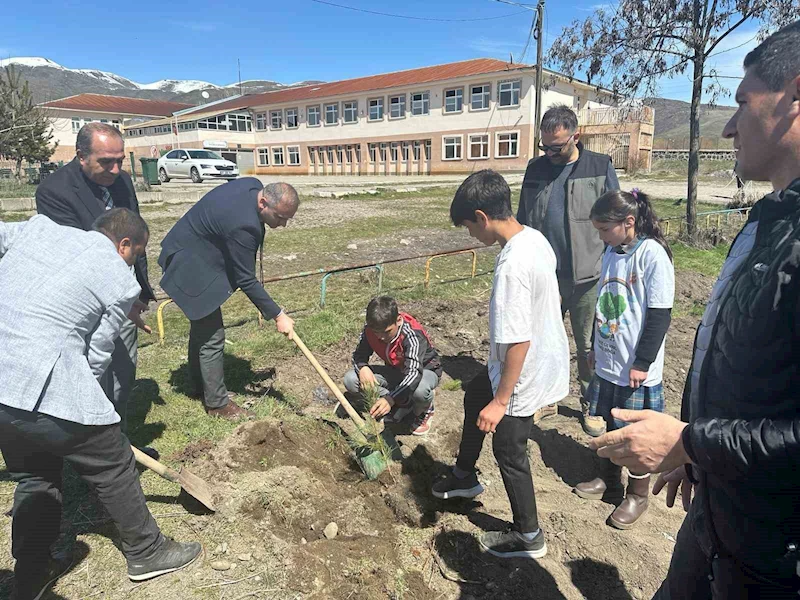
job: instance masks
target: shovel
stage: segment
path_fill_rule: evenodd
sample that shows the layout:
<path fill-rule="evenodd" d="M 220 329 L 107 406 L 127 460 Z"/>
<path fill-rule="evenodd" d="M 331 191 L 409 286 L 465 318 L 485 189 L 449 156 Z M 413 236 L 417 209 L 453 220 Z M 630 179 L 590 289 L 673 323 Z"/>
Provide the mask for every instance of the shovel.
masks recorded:
<path fill-rule="evenodd" d="M 186 469 L 182 469 L 178 472 L 166 466 L 140 451 L 135 447 L 131 446 L 133 452 L 137 462 L 156 473 L 165 479 L 172 482 L 177 483 L 189 494 L 200 502 L 207 508 L 213 512 L 215 512 L 211 490 L 206 482 Z"/>
<path fill-rule="evenodd" d="M 374 440 L 376 436 L 367 430 L 365 421 L 352 406 L 329 376 L 325 370 L 294 331 L 290 335 L 290 337 L 315 369 L 326 385 L 335 396 L 348 415 L 357 427 L 357 434 L 353 436 L 358 445 L 355 449 L 356 459 L 368 479 L 372 480 L 377 478 L 387 467 L 386 459 L 381 451 L 376 449 L 370 443 L 370 439 Z"/>

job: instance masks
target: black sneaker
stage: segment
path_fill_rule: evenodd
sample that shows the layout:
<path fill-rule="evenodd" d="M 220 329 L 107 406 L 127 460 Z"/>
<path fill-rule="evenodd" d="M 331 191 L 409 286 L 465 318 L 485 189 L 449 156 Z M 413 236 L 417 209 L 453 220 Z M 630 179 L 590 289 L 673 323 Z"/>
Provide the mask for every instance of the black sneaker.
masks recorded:
<path fill-rule="evenodd" d="M 478 480 L 475 472 L 462 479 L 458 478 L 452 471 L 446 478 L 434 484 L 432 488 L 432 493 L 434 497 L 442 499 L 461 498 L 474 498 L 485 490 Z"/>
<path fill-rule="evenodd" d="M 547 553 L 547 548 L 543 531 L 541 529 L 532 541 L 528 541 L 519 533 L 513 530 L 509 530 L 502 532 L 488 532 L 481 536 L 479 540 L 480 545 L 483 550 L 495 556 L 503 558 L 532 558 L 536 559 L 544 557 Z"/>
<path fill-rule="evenodd" d="M 23 574 L 18 568 L 15 568 L 15 589 L 11 596 L 11 600 L 39 600 L 55 582 L 71 568 L 73 563 L 73 557 L 71 557 L 57 559 L 51 558 L 45 570 L 27 574 Z"/>
<path fill-rule="evenodd" d="M 151 556 L 137 561 L 128 561 L 128 576 L 133 581 L 142 581 L 154 578 L 161 575 L 179 570 L 189 565 L 201 555 L 202 547 L 199 542 L 179 543 L 167 537 Z"/>

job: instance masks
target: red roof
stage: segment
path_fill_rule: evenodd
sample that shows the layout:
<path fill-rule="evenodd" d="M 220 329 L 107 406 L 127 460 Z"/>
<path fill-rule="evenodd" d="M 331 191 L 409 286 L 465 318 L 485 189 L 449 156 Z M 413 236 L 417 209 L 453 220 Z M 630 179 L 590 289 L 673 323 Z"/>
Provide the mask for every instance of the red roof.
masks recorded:
<path fill-rule="evenodd" d="M 170 116 L 175 112 L 189 108 L 194 105 L 183 103 L 135 98 L 110 96 L 106 95 L 85 93 L 45 103 L 40 106 L 51 108 L 67 109 L 120 114 L 127 115 L 154 116 Z"/>
<path fill-rule="evenodd" d="M 358 78 L 334 82 L 317 84 L 250 95 L 213 105 L 213 112 L 223 112 L 227 110 L 271 104 L 309 100 L 325 97 L 354 94 L 370 91 L 403 86 L 419 85 L 451 79 L 519 69 L 530 65 L 508 63 L 497 59 L 480 58 L 465 61 Z"/>

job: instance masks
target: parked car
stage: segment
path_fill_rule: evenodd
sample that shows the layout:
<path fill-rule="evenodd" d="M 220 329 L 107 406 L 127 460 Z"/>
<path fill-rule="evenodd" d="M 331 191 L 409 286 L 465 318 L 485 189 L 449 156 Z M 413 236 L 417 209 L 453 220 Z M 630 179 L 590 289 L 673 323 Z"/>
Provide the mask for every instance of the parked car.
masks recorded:
<path fill-rule="evenodd" d="M 202 149 L 179 149 L 168 152 L 157 160 L 159 179 L 165 183 L 174 178 L 189 178 L 196 183 L 200 183 L 205 179 L 236 179 L 239 175 L 237 164 L 224 159 L 213 151 Z"/>

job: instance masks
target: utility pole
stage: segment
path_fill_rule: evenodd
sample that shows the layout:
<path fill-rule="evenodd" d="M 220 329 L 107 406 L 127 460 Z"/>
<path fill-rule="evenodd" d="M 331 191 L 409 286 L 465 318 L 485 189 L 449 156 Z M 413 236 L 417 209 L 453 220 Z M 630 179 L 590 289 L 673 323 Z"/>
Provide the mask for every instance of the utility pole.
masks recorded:
<path fill-rule="evenodd" d="M 536 28 L 537 50 L 536 79 L 535 117 L 534 130 L 534 140 L 533 157 L 538 156 L 540 140 L 540 126 L 542 114 L 542 98 L 543 76 L 542 68 L 543 40 L 543 26 L 544 0 L 539 0 L 536 10 L 537 14 Z"/>

